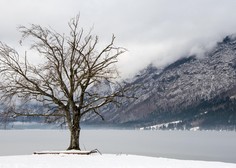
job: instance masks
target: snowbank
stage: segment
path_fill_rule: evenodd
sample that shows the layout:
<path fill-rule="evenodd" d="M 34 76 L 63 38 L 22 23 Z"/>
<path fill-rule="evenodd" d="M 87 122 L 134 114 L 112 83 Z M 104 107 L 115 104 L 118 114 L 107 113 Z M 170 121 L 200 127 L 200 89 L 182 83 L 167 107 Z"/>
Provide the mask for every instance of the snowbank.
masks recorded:
<path fill-rule="evenodd" d="M 227 163 L 219 162 L 193 161 L 185 160 L 180 160 L 161 158 L 148 157 L 131 155 L 115 155 L 107 154 L 101 155 L 97 154 L 91 155 L 75 155 L 61 154 L 59 155 L 40 155 L 18 156 L 6 156 L 0 157 L 0 168 L 158 168 L 156 167 L 165 168 L 236 168 L 236 164 Z"/>

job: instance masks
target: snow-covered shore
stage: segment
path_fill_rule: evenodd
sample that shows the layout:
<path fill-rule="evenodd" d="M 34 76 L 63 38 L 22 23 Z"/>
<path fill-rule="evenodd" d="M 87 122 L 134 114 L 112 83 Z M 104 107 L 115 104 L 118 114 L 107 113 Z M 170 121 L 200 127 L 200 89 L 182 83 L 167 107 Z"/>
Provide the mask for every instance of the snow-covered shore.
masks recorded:
<path fill-rule="evenodd" d="M 186 160 L 181 160 L 162 158 L 149 157 L 132 155 L 124 155 L 126 154 L 119 155 L 105 154 L 101 155 L 97 154 L 93 155 L 75 155 L 62 154 L 58 155 L 35 155 L 13 156 L 0 156 L 0 168 L 79 168 L 123 168 L 158 168 L 156 167 L 165 168 L 236 168 L 236 164 L 219 162 L 196 161 Z"/>

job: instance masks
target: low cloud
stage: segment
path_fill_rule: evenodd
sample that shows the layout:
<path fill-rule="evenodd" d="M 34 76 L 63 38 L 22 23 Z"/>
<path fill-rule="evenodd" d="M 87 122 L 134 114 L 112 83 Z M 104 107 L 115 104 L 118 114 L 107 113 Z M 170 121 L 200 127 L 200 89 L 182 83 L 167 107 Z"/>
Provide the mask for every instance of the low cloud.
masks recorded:
<path fill-rule="evenodd" d="M 128 52 L 121 56 L 118 66 L 120 69 L 122 76 L 126 77 L 134 74 L 151 63 L 159 67 L 163 67 L 182 57 L 195 54 L 202 56 L 205 51 L 210 49 L 215 45 L 217 41 L 221 41 L 225 36 L 236 33 L 236 0 L 230 0 L 219 1 L 213 0 L 180 0 L 176 1 L 170 0 L 150 0 L 146 1 L 124 0 L 115 0 L 111 1 L 107 0 L 89 0 L 85 1 L 79 0 L 63 0 L 59 1 L 55 0 L 26 0 L 22 1 L 16 0 L 2 0 L 0 3 L 1 16 L 0 17 L 1 23 L 0 40 L 15 45 L 18 41 L 20 36 L 15 27 L 21 25 L 26 25 L 30 23 L 34 23 L 52 27 L 60 32 L 65 32 L 68 30 L 67 25 L 67 21 L 79 13 L 81 17 L 81 26 L 88 29 L 94 25 L 94 33 L 99 35 L 101 43 L 108 43 L 113 33 L 117 36 L 117 45 L 127 48 Z"/>

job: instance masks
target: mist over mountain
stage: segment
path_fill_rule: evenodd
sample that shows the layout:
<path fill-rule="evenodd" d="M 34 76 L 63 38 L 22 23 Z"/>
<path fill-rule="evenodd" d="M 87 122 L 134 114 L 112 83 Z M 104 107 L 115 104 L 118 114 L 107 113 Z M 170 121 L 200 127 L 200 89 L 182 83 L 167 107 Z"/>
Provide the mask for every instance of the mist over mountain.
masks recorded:
<path fill-rule="evenodd" d="M 1 11 L 5 15 L 0 15 L 1 23 L 1 29 L 0 33 L 1 41 L 13 47 L 24 56 L 26 50 L 30 62 L 38 64 L 42 61 L 41 57 L 34 53 L 29 51 L 29 45 L 30 41 L 24 42 L 22 47 L 18 42 L 22 38 L 17 28 L 21 25 L 28 27 L 31 24 L 38 24 L 44 27 L 49 27 L 62 34 L 68 34 L 68 21 L 77 14 L 81 14 L 79 27 L 84 29 L 86 35 L 92 28 L 92 34 L 99 36 L 99 44 L 103 46 L 110 42 L 113 33 L 116 37 L 115 45 L 126 48 L 128 51 L 120 57 L 117 66 L 119 68 L 121 76 L 125 78 L 133 76 L 138 71 L 144 69 L 148 64 L 152 63 L 158 67 L 163 67 L 179 59 L 184 55 L 186 56 L 195 54 L 199 56 L 213 47 L 215 43 L 230 34 L 235 33 L 236 21 L 236 14 L 235 10 L 236 6 L 236 1 L 232 0 L 190 0 L 180 0 L 176 1 L 170 0 L 150 0 L 146 1 L 124 0 L 99 0 L 101 1 L 91 0 L 87 1 L 81 0 L 70 0 L 64 1 L 52 0 L 48 1 L 36 0 L 32 1 L 28 0 L 24 1 L 14 0 L 9 1 L 4 0 L 0 2 Z"/>
<path fill-rule="evenodd" d="M 138 73 L 134 78 L 130 79 L 131 85 L 139 84 L 143 85 L 135 93 L 138 98 L 137 100 L 128 100 L 118 109 L 112 106 L 107 107 L 101 111 L 105 118 L 106 119 L 105 124 L 112 124 L 127 127 L 125 126 L 152 128 L 151 126 L 155 125 L 155 128 L 167 129 L 171 128 L 186 129 L 198 128 L 201 129 L 220 129 L 224 128 L 231 129 L 235 129 L 236 121 L 236 38 L 233 36 L 227 36 L 221 42 L 217 43 L 216 47 L 204 54 L 204 57 L 199 58 L 193 55 L 185 57 L 167 66 L 163 69 L 159 69 L 151 65 L 150 65 Z M 89 117 L 83 120 L 87 123 L 100 123 L 98 118 L 94 116 L 87 116 Z"/>

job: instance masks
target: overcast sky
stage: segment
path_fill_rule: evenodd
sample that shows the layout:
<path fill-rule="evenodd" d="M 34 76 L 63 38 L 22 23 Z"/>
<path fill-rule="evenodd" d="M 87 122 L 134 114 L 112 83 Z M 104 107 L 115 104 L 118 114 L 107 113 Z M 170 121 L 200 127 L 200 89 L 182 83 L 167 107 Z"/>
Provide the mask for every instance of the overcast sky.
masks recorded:
<path fill-rule="evenodd" d="M 40 24 L 44 26 L 50 26 L 60 32 L 66 32 L 69 19 L 80 13 L 81 26 L 87 29 L 94 27 L 93 33 L 99 35 L 101 44 L 109 41 L 113 32 L 117 38 L 116 44 L 123 47 L 127 48 L 128 52 L 120 57 L 119 65 L 118 66 L 123 76 L 131 75 L 151 63 L 159 67 L 165 66 L 182 57 L 197 53 L 200 57 L 204 51 L 211 48 L 218 41 L 227 35 L 236 33 L 236 0 L 0 0 L 0 40 L 16 48 L 20 35 L 16 28 L 20 25 L 28 25 L 31 23 Z"/>

